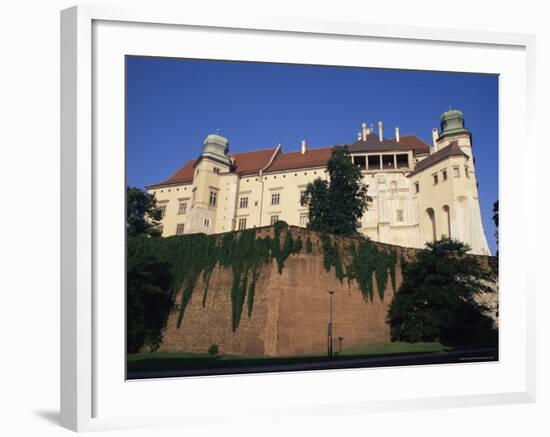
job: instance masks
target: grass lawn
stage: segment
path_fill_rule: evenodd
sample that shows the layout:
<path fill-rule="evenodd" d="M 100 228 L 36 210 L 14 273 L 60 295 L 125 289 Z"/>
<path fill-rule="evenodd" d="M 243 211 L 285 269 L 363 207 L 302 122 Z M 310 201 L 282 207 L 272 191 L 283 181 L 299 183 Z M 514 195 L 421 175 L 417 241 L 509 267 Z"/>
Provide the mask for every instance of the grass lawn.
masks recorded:
<path fill-rule="evenodd" d="M 154 352 L 146 353 L 131 354 L 127 356 L 128 371 L 167 370 L 188 370 L 228 368 L 250 366 L 279 365 L 303 363 L 324 361 L 328 359 L 325 354 L 319 355 L 305 355 L 286 357 L 269 358 L 263 357 L 251 357 L 228 355 L 222 355 L 212 356 L 207 354 L 187 353 Z M 393 343 L 383 343 L 346 349 L 334 356 L 333 360 L 347 360 L 357 358 L 366 358 L 380 356 L 388 356 L 404 354 L 412 354 L 442 352 L 449 350 L 438 343 L 412 343 L 397 342 Z"/>

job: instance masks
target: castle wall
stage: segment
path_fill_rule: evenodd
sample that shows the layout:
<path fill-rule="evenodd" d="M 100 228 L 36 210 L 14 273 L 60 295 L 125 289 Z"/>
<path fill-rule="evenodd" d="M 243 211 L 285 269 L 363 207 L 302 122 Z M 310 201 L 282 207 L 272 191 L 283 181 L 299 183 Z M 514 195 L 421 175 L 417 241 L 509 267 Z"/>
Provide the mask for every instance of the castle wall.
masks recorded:
<path fill-rule="evenodd" d="M 333 343 L 334 351 L 340 350 L 338 337 L 342 337 L 343 348 L 390 341 L 390 330 L 385 321 L 388 308 L 393 296 L 390 279 L 381 302 L 376 288 L 373 303 L 364 299 L 354 280 L 349 287 L 346 279 L 340 284 L 333 271 L 325 272 L 323 265 L 323 256 L 317 234 L 292 227 L 293 238 L 301 237 L 305 247 L 300 253 L 286 259 L 282 275 L 278 273 L 276 262 L 264 267 L 257 285 L 252 313 L 248 316 L 245 302 L 240 323 L 235 333 L 231 330 L 232 311 L 230 294 L 232 283 L 231 271 L 217 266 L 213 272 L 208 293 L 203 307 L 203 282 L 199 281 L 188 305 L 180 328 L 176 328 L 177 310 L 170 314 L 160 351 L 205 353 L 212 344 L 217 344 L 221 354 L 231 354 L 247 356 L 281 356 L 325 353 L 327 349 L 327 326 L 329 321 L 330 303 L 329 291 L 334 291 L 333 300 Z M 414 256 L 415 250 L 391 246 L 398 254 L 398 258 Z M 311 237 L 315 249 L 309 255 L 305 249 L 307 235 Z M 402 282 L 399 263 L 396 268 L 397 286 Z M 342 238 L 340 244 L 350 244 L 351 240 Z M 269 233 L 272 228 L 257 231 Z M 379 247 L 390 247 L 380 243 Z"/>

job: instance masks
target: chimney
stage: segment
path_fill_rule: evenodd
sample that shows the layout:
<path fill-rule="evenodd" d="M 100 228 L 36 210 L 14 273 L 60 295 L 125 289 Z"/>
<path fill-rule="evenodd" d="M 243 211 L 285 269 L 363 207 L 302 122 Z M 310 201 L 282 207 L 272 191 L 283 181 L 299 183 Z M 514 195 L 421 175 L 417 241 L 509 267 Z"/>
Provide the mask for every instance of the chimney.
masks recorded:
<path fill-rule="evenodd" d="M 302 140 L 301 143 L 301 154 L 304 155 L 306 153 L 307 149 L 307 145 L 306 140 Z"/>
<path fill-rule="evenodd" d="M 383 125 L 382 121 L 379 121 L 378 123 L 378 127 L 379 141 L 382 142 L 383 140 Z"/>
<path fill-rule="evenodd" d="M 439 138 L 438 128 L 433 128 L 432 131 L 433 146 L 436 152 L 438 150 L 438 146 L 437 142 Z"/>
<path fill-rule="evenodd" d="M 395 130 L 395 136 L 396 142 L 399 142 L 400 140 L 400 132 L 399 127 L 396 127 Z"/>
<path fill-rule="evenodd" d="M 366 138 L 368 134 L 367 125 L 364 121 L 362 124 L 362 141 L 366 141 Z"/>

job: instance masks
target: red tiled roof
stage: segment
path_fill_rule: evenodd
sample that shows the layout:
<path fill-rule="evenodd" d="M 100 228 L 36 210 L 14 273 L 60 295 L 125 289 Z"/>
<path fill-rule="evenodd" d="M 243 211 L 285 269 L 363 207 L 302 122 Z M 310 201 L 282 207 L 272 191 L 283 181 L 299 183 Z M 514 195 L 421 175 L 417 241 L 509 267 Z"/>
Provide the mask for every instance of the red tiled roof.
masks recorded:
<path fill-rule="evenodd" d="M 377 152 L 401 150 L 413 150 L 414 154 L 430 153 L 430 146 L 414 135 L 405 135 L 400 137 L 400 141 L 398 142 L 394 139 L 390 139 L 384 138 L 381 142 L 376 134 L 371 134 L 367 136 L 366 141 L 359 140 L 347 147 L 352 152 Z"/>
<path fill-rule="evenodd" d="M 446 158 L 453 156 L 464 156 L 468 158 L 468 155 L 461 150 L 457 142 L 454 142 L 432 154 L 416 164 L 414 171 L 407 176 L 412 176 L 425 169 L 431 166 L 436 164 Z"/>
<path fill-rule="evenodd" d="M 332 147 L 324 147 L 320 148 L 308 149 L 304 155 L 300 152 L 279 153 L 273 162 L 265 172 L 271 172 L 316 167 L 324 167 L 331 155 Z"/>
<path fill-rule="evenodd" d="M 168 185 L 172 185 L 190 183 L 193 181 L 194 167 L 196 160 L 190 160 L 185 163 L 181 168 L 176 171 L 176 173 L 169 178 L 161 182 L 147 186 L 147 188 L 151 188 Z"/>
<path fill-rule="evenodd" d="M 234 154 L 229 155 L 235 158 L 235 162 L 234 171 L 242 175 L 245 174 L 253 174 L 257 173 L 267 165 L 275 152 L 276 148 L 272 148 L 257 151 Z"/>
<path fill-rule="evenodd" d="M 232 154 L 229 155 L 234 158 L 235 162 L 233 171 L 241 175 L 257 173 L 268 164 L 276 149 L 275 148 L 256 151 Z M 151 188 L 163 186 L 172 185 L 191 183 L 193 181 L 194 167 L 198 160 L 189 160 L 169 178 L 161 182 L 147 186 L 147 188 Z"/>
<path fill-rule="evenodd" d="M 411 149 L 417 154 L 428 153 L 430 152 L 430 146 L 416 136 L 412 134 L 410 135 L 406 135 L 400 138 L 399 144 L 402 144 Z"/>
<path fill-rule="evenodd" d="M 315 167 L 324 167 L 331 155 L 332 146 L 308 149 L 304 155 L 300 152 L 278 153 L 271 164 L 265 172 L 272 172 L 306 168 Z M 398 143 L 395 139 L 384 139 L 380 142 L 377 135 L 372 134 L 367 136 L 367 141 L 358 141 L 347 146 L 350 152 L 374 152 L 404 150 L 413 150 L 415 154 L 429 153 L 431 147 L 414 135 L 403 135 Z M 234 161 L 233 171 L 241 175 L 256 174 L 268 165 L 277 148 L 267 149 L 249 152 L 230 154 Z M 148 188 L 189 183 L 193 182 L 194 167 L 198 160 L 190 160 L 168 179 L 156 184 L 148 186 Z"/>

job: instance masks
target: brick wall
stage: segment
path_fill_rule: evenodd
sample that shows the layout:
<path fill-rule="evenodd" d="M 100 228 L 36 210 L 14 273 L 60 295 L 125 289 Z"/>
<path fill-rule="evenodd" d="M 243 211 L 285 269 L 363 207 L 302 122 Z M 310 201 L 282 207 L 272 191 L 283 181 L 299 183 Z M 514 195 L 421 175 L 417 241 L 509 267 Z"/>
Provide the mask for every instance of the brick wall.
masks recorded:
<path fill-rule="evenodd" d="M 354 280 L 349 286 L 346 279 L 340 284 L 333 270 L 326 272 L 323 267 L 323 256 L 319 236 L 315 233 L 291 226 L 290 231 L 295 239 L 301 235 L 303 246 L 301 253 L 287 257 L 282 274 L 278 274 L 276 262 L 265 266 L 257 283 L 252 313 L 249 318 L 245 302 L 240 323 L 234 334 L 231 328 L 232 313 L 230 292 L 232 285 L 232 271 L 216 266 L 211 278 L 207 297 L 203 306 L 203 282 L 199 281 L 188 305 L 180 328 L 176 328 L 177 310 L 170 314 L 160 351 L 197 352 L 205 353 L 211 344 L 217 344 L 221 354 L 231 354 L 249 356 L 283 356 L 324 353 L 327 349 L 327 330 L 330 308 L 330 297 L 328 291 L 333 291 L 333 325 L 334 351 L 340 350 L 338 337 L 342 337 L 343 348 L 390 341 L 390 331 L 385 319 L 393 294 L 390 277 L 382 301 L 376 288 L 373 302 L 365 299 Z M 394 249 L 398 255 L 398 264 L 396 270 L 397 287 L 403 282 L 399 261 L 402 256 L 408 259 L 415 256 L 416 250 L 412 249 L 375 243 L 381 249 Z M 273 227 L 258 229 L 258 236 L 273 235 Z M 313 241 L 313 251 L 310 255 L 306 253 L 305 242 L 308 237 Z M 355 240 L 347 238 L 338 238 L 340 247 Z"/>

